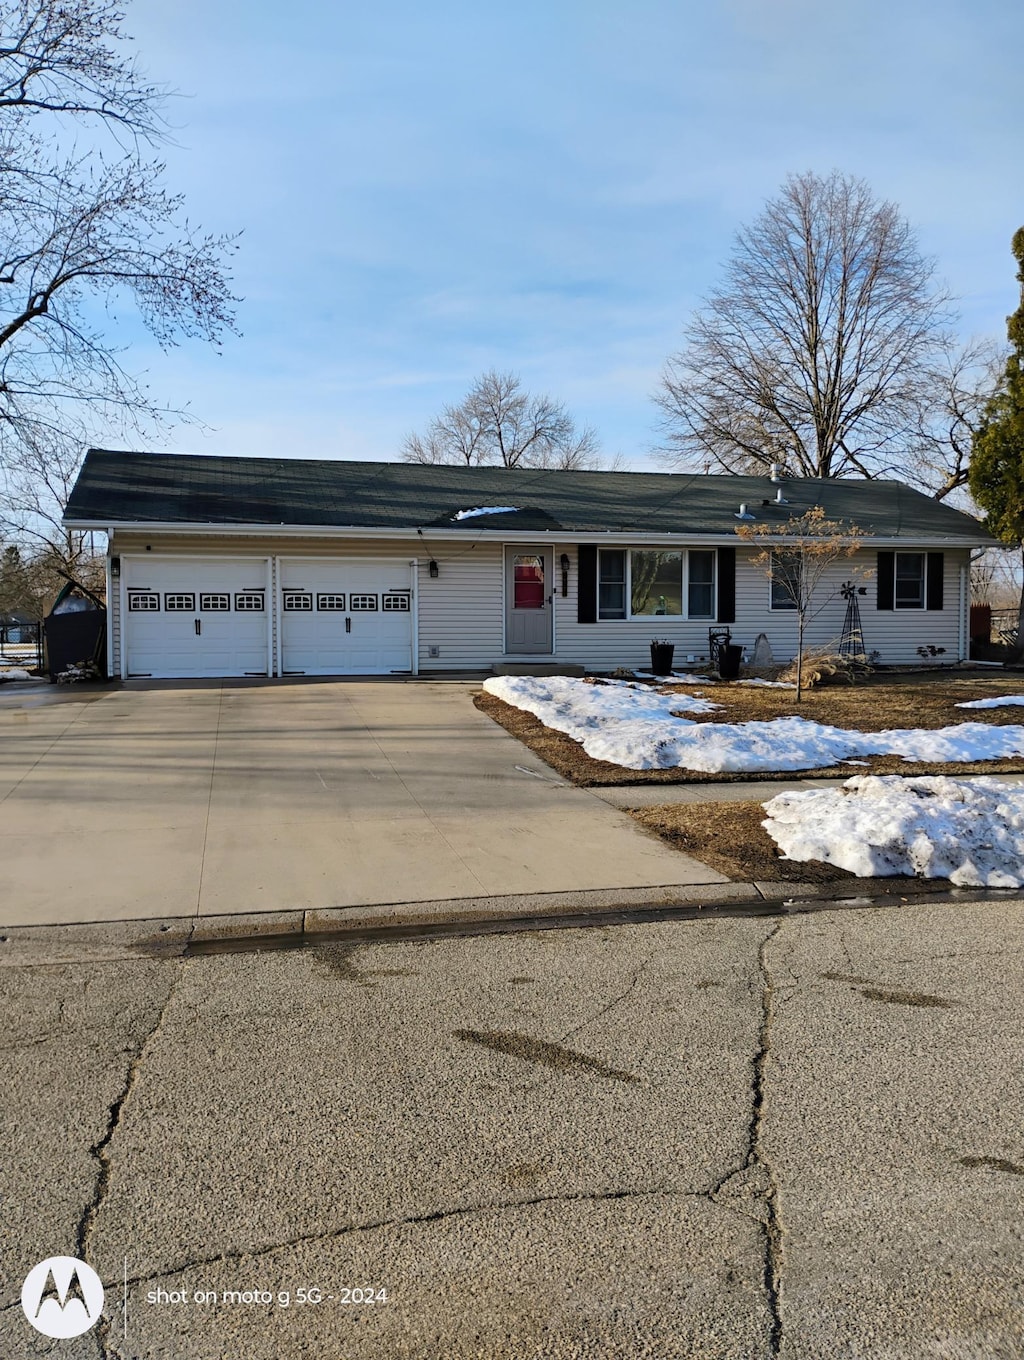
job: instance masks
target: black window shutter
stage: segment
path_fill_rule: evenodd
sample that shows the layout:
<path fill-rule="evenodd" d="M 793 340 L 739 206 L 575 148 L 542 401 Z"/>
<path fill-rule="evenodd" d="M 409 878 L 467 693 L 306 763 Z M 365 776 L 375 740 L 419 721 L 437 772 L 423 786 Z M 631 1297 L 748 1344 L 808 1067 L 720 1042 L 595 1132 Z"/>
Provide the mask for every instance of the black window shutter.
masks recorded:
<path fill-rule="evenodd" d="M 597 616 L 597 546 L 580 544 L 577 549 L 577 617 L 579 623 L 596 623 Z"/>
<path fill-rule="evenodd" d="M 879 551 L 877 555 L 877 599 L 876 606 L 878 610 L 894 610 L 895 581 L 895 553 L 891 551 Z"/>
<path fill-rule="evenodd" d="M 717 621 L 723 623 L 735 623 L 736 607 L 736 549 L 732 547 L 719 547 L 718 552 L 718 598 Z"/>
<path fill-rule="evenodd" d="M 926 610 L 942 610 L 943 606 L 944 553 L 940 552 L 932 552 L 927 554 L 926 593 Z"/>

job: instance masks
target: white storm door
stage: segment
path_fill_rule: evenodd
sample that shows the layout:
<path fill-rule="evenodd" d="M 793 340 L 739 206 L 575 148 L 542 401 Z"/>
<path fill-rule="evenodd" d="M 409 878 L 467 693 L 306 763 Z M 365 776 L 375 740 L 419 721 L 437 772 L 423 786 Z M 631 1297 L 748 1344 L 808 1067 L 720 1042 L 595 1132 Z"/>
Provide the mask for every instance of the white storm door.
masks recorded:
<path fill-rule="evenodd" d="M 543 655 L 552 653 L 553 643 L 552 616 L 553 612 L 552 555 L 550 549 L 507 547 L 505 556 L 506 654 Z"/>

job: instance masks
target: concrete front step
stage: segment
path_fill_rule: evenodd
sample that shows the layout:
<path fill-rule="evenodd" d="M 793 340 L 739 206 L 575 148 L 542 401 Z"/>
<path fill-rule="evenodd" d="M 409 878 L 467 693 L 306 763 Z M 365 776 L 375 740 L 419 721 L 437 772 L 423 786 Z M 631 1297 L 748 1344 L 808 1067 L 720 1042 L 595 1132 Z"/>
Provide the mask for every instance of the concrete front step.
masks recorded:
<path fill-rule="evenodd" d="M 491 666 L 492 674 L 499 676 L 550 676 L 581 677 L 585 676 L 585 667 L 580 664 L 549 661 L 532 662 L 496 662 Z"/>

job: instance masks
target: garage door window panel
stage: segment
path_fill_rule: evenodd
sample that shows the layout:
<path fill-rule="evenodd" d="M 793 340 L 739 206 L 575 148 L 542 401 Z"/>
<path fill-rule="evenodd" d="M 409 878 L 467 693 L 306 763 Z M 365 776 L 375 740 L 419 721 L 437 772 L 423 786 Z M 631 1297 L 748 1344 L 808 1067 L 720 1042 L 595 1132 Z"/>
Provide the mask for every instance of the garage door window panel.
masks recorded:
<path fill-rule="evenodd" d="M 142 591 L 128 591 L 128 607 L 130 612 L 156 612 L 160 610 L 160 596 L 158 592 Z"/>
<path fill-rule="evenodd" d="M 375 594 L 352 594 L 350 601 L 350 608 L 352 612 L 363 611 L 378 611 L 378 596 Z"/>
<path fill-rule="evenodd" d="M 410 596 L 408 592 L 393 592 L 383 595 L 382 600 L 384 612 L 406 612 L 410 610 Z"/>
<path fill-rule="evenodd" d="M 195 612 L 196 597 L 194 593 L 175 592 L 177 593 L 166 593 L 164 601 L 165 610 L 169 612 Z"/>
<path fill-rule="evenodd" d="M 230 595 L 226 593 L 200 593 L 200 612 L 230 612 Z"/>
<path fill-rule="evenodd" d="M 320 593 L 317 597 L 317 610 L 324 612 L 340 612 L 346 610 L 346 595 L 342 593 Z"/>
<path fill-rule="evenodd" d="M 304 612 L 313 611 L 312 596 L 311 592 L 291 591 L 284 591 L 283 596 L 283 610 L 290 612 Z"/>
<path fill-rule="evenodd" d="M 235 610 L 241 612 L 263 612 L 265 596 L 263 592 L 243 592 L 235 594 Z"/>

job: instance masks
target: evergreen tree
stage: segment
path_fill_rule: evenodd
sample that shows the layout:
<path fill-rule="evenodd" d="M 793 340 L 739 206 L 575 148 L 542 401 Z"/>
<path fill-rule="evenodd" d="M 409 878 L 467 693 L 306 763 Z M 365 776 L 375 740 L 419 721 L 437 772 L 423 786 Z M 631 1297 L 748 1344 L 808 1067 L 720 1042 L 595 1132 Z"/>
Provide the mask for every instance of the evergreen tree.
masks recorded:
<path fill-rule="evenodd" d="M 999 388 L 987 404 L 983 420 L 974 437 L 969 477 L 970 491 L 978 505 L 987 512 L 987 527 L 1007 545 L 1024 551 L 1024 230 L 1024 226 L 1014 233 L 1011 247 L 1018 265 L 1017 279 L 1021 286 L 1021 303 L 1007 321 L 1008 338 L 1012 347 Z M 1024 655 L 1024 586 L 1022 582 L 1015 658 Z"/>

